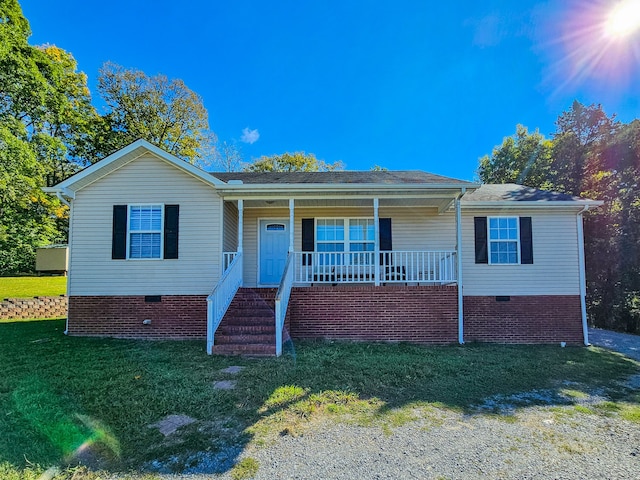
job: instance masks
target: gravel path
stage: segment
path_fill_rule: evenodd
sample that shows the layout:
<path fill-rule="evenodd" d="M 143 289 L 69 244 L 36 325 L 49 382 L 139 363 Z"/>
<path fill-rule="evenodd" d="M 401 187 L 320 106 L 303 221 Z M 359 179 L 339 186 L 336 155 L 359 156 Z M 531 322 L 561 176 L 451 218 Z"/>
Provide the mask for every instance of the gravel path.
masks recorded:
<path fill-rule="evenodd" d="M 573 405 L 547 392 L 529 392 L 518 397 L 543 399 L 548 393 L 547 406 L 535 406 L 514 410 L 510 407 L 515 399 L 505 398 L 488 399 L 486 405 L 500 410 L 508 415 L 465 414 L 442 409 L 423 414 L 420 419 L 399 427 L 362 427 L 329 421 L 309 428 L 299 436 L 284 435 L 261 447 L 251 442 L 245 449 L 230 449 L 228 457 L 251 458 L 260 466 L 254 480 L 281 479 L 479 479 L 640 479 L 640 425 L 626 420 L 617 415 L 592 414 L 586 409 L 605 400 L 600 391 L 583 398 L 572 398 Z M 640 337 L 595 329 L 590 329 L 590 340 L 592 344 L 621 352 L 640 361 Z M 178 475 L 159 475 L 164 480 L 232 479 L 232 473 L 212 474 L 225 458 L 224 452 L 209 458 L 205 455 L 198 458 L 198 465 L 189 472 Z M 627 385 L 628 391 L 640 390 L 640 375 L 631 378 Z"/>

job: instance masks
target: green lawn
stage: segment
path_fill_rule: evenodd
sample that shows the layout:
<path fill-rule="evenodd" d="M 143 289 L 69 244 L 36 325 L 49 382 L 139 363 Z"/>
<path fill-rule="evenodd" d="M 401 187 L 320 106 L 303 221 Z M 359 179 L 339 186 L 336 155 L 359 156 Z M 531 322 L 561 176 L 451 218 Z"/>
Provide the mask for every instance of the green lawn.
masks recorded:
<path fill-rule="evenodd" d="M 32 276 L 27 277 L 0 277 L 0 300 L 6 298 L 29 298 L 39 296 L 58 296 L 66 293 L 67 277 L 61 276 Z"/>
<path fill-rule="evenodd" d="M 204 341 L 140 341 L 65 337 L 63 320 L 0 323 L 0 363 L 3 367 L 0 389 L 0 478 L 35 478 L 42 468 L 74 462 L 74 453 L 82 446 L 88 447 L 98 467 L 111 471 L 141 470 L 147 461 L 177 458 L 176 469 L 184 467 L 190 453 L 201 451 L 220 451 L 231 445 L 268 442 L 273 436 L 299 433 L 316 420 L 344 421 L 390 428 L 440 410 L 471 411 L 487 397 L 543 389 L 561 393 L 571 381 L 571 399 L 592 388 L 618 388 L 617 381 L 639 371 L 638 364 L 616 354 L 596 348 L 560 348 L 556 346 L 482 346 L 425 347 L 397 344 L 295 342 L 295 354 L 280 358 L 252 359 L 205 355 Z M 199 420 L 168 439 L 148 426 L 169 414 L 185 414 Z M 214 381 L 234 379 L 238 382 L 234 390 L 213 390 Z M 219 371 L 233 364 L 246 367 L 236 376 Z M 246 463 L 240 466 L 251 471 L 257 466 Z"/>

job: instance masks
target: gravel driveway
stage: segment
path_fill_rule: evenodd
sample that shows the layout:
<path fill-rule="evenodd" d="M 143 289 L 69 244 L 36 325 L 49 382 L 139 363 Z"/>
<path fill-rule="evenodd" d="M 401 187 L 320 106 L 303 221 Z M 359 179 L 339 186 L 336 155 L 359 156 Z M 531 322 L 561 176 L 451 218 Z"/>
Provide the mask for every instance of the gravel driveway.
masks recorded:
<path fill-rule="evenodd" d="M 593 345 L 613 350 L 622 353 L 627 356 L 636 360 L 640 361 L 640 336 L 621 333 L 601 329 L 591 328 L 589 330 L 589 342 Z"/>
<path fill-rule="evenodd" d="M 625 420 L 617 415 L 595 414 L 593 408 L 607 399 L 602 392 L 592 392 L 583 397 L 571 398 L 571 402 L 551 401 L 545 406 L 534 406 L 518 409 L 509 409 L 510 399 L 489 399 L 487 405 L 499 407 L 503 414 L 467 414 L 444 409 L 434 411 L 400 427 L 363 427 L 328 421 L 310 428 L 298 437 L 284 435 L 265 445 L 249 444 L 239 458 L 253 458 L 260 466 L 254 479 L 479 479 L 640 479 L 640 424 Z M 640 361 L 640 338 L 596 329 L 590 331 L 592 344 L 620 351 Z M 195 480 L 217 478 L 232 479 L 231 472 L 215 475 L 203 473 L 221 459 L 219 455 L 214 458 L 201 457 L 196 468 L 181 475 L 165 475 L 160 478 Z M 640 388 L 640 376 L 634 376 L 627 385 L 629 395 Z M 546 392 L 530 392 L 522 395 L 539 398 Z"/>

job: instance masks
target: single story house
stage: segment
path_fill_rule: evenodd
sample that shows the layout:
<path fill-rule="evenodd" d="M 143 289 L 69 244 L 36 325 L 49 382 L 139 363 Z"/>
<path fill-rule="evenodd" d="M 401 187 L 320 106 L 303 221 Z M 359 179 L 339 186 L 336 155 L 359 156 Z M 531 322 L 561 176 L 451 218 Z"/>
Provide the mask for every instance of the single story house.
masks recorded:
<path fill-rule="evenodd" d="M 141 139 L 46 190 L 70 205 L 68 300 L 67 334 L 72 335 L 141 338 L 207 338 L 208 353 L 281 354 L 283 338 L 320 338 L 445 344 L 471 342 L 587 344 L 582 214 L 601 202 L 515 185 L 483 185 L 416 171 L 258 172 L 209 173 L 179 159 Z"/>

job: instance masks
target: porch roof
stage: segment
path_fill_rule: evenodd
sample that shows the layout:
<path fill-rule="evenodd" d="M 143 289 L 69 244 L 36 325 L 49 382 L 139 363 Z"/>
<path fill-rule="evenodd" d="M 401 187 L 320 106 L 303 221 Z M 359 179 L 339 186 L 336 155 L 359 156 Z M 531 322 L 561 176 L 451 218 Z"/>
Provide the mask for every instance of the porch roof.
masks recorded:
<path fill-rule="evenodd" d="M 226 182 L 238 180 L 245 184 L 260 184 L 265 185 L 284 184 L 288 185 L 297 184 L 343 184 L 396 185 L 424 185 L 466 187 L 471 188 L 478 187 L 474 183 L 415 170 L 417 171 L 340 171 L 318 172 L 212 172 L 211 175 L 220 180 Z"/>

